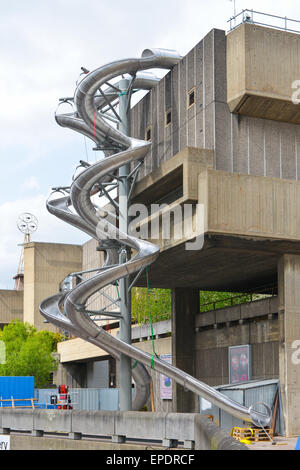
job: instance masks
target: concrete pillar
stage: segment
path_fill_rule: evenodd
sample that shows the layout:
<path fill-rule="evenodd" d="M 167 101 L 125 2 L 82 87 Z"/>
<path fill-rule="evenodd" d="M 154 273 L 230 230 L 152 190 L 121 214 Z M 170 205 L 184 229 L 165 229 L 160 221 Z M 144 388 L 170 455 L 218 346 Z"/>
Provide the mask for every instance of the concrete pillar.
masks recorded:
<path fill-rule="evenodd" d="M 193 376 L 195 375 L 195 316 L 200 310 L 199 289 L 187 288 L 176 288 L 172 290 L 172 364 Z M 191 392 L 187 391 L 181 386 L 177 384 L 173 387 L 176 396 L 172 399 L 175 401 L 175 410 L 178 412 L 195 412 L 195 402 L 196 396 Z"/>
<path fill-rule="evenodd" d="M 53 378 L 53 382 L 58 386 L 62 384 L 65 384 L 72 388 L 82 388 L 86 387 L 87 375 L 87 364 L 85 363 L 80 364 L 64 363 L 60 363 L 58 367 L 57 371 L 54 372 Z"/>
<path fill-rule="evenodd" d="M 287 437 L 300 435 L 300 409 L 299 405 L 300 401 L 300 256 L 287 254 L 280 258 L 278 266 L 278 287 L 279 309 L 279 371 L 282 399 L 284 420 L 285 424 L 285 432 Z"/>

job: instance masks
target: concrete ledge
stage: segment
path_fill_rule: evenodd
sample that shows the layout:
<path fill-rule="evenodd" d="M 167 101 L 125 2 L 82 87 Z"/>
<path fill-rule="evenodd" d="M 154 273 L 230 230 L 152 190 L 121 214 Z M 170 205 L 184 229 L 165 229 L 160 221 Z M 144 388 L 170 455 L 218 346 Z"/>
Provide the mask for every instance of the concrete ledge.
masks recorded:
<path fill-rule="evenodd" d="M 246 446 L 242 444 L 238 441 L 233 438 L 226 433 L 214 423 L 206 418 L 202 415 L 197 415 L 195 418 L 195 449 L 198 450 L 248 450 Z"/>
<path fill-rule="evenodd" d="M 198 414 L 190 413 L 168 413 L 166 417 L 166 425 L 165 438 L 171 440 L 190 441 L 194 441 L 194 426 L 195 418 Z"/>
<path fill-rule="evenodd" d="M 224 323 L 232 321 L 243 320 L 265 316 L 269 314 L 274 314 L 278 313 L 278 296 L 262 299 L 251 302 L 241 304 L 222 308 L 210 311 L 200 313 L 196 315 L 195 325 L 199 328 L 213 325 L 214 324 Z"/>
<path fill-rule="evenodd" d="M 13 410 L 6 408 L 2 408 L 0 415 L 0 427 L 5 428 L 22 431 L 31 431 L 33 428 L 33 410 L 23 409 L 16 409 L 11 412 Z"/>
<path fill-rule="evenodd" d="M 234 305 L 229 307 L 216 310 L 216 323 L 224 323 L 232 321 L 236 321 L 240 319 L 241 317 L 241 305 Z"/>
<path fill-rule="evenodd" d="M 11 435 L 10 441 L 11 443 L 11 450 L 70 450 L 74 451 L 79 450 L 83 451 L 96 450 L 117 451 L 115 450 L 134 451 L 147 450 L 149 445 L 138 445 L 136 444 L 104 442 L 93 440 L 77 440 L 54 437 L 35 437 L 24 435 Z M 162 446 L 151 446 L 152 449 L 161 451 L 164 450 Z"/>
<path fill-rule="evenodd" d="M 46 432 L 53 432 L 72 433 L 72 411 L 68 410 L 34 410 L 33 415 L 33 429 Z"/>
<path fill-rule="evenodd" d="M 115 415 L 108 411 L 76 411 L 72 416 L 72 432 L 84 434 L 89 435 L 115 435 Z"/>
<path fill-rule="evenodd" d="M 115 435 L 122 436 L 145 439 L 154 439 L 161 440 L 165 438 L 166 426 L 166 419 L 167 413 L 162 413 L 158 412 L 154 413 L 148 412 L 116 412 L 115 419 Z"/>
<path fill-rule="evenodd" d="M 112 411 L 100 412 L 68 410 L 32 410 L 0 409 L 0 428 L 3 434 L 21 430 L 31 432 L 34 439 L 50 439 L 46 437 L 40 437 L 45 433 L 54 432 L 68 434 L 69 440 L 80 440 L 83 435 L 108 436 L 112 437 L 112 442 L 118 445 L 130 438 L 156 440 L 161 442 L 168 447 L 176 447 L 178 441 L 183 441 L 185 449 L 206 450 L 246 450 L 245 446 L 235 440 L 209 420 L 202 415 L 183 413 L 117 412 Z"/>

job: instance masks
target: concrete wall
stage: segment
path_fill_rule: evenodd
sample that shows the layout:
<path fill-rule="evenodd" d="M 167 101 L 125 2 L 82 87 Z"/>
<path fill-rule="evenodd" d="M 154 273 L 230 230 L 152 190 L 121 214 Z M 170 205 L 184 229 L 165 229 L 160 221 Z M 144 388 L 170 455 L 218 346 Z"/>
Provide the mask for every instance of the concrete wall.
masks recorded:
<path fill-rule="evenodd" d="M 152 147 L 146 158 L 144 167 L 140 174 L 140 178 L 157 168 L 164 162 L 188 146 L 209 149 L 215 149 L 214 126 L 214 114 L 215 100 L 221 100 L 226 101 L 226 85 L 219 80 L 215 80 L 215 70 L 214 65 L 225 72 L 225 35 L 223 31 L 213 30 L 172 69 L 133 109 L 131 127 L 133 137 L 144 138 L 147 126 L 152 125 Z M 188 107 L 187 94 L 194 86 L 196 95 L 195 105 Z M 170 108 L 172 112 L 172 121 L 170 125 L 165 126 L 165 114 Z"/>
<path fill-rule="evenodd" d="M 113 442 L 125 442 L 127 438 L 156 440 L 165 447 L 177 447 L 179 441 L 183 442 L 186 449 L 219 450 L 246 450 L 245 446 L 232 438 L 204 417 L 193 414 L 122 412 L 106 412 L 102 411 L 94 412 L 83 411 L 31 410 L 16 410 L 0 409 L 0 433 L 8 434 L 12 431 L 30 431 L 38 437 L 50 432 L 69 434 L 70 438 L 81 440 L 81 435 L 90 436 L 111 436 Z"/>
<path fill-rule="evenodd" d="M 53 450 L 57 451 L 62 450 L 64 451 L 69 450 L 77 451 L 75 450 L 90 451 L 94 450 L 119 451 L 130 451 L 149 450 L 149 445 L 143 445 L 126 443 L 120 444 L 108 442 L 85 439 L 80 441 L 76 440 L 56 437 L 34 437 L 30 435 L 24 435 L 16 433 L 17 434 L 11 434 L 10 439 L 10 450 L 26 450 L 24 451 L 33 450 L 47 450 L 45 451 Z M 163 450 L 162 446 L 150 446 L 155 450 Z"/>
<path fill-rule="evenodd" d="M 178 65 L 173 68 L 132 110 L 132 136 L 144 139 L 147 126 L 152 125 L 152 147 L 146 158 L 146 163 L 140 173 L 140 178 L 148 174 L 174 155 L 188 146 L 214 150 L 214 168 L 219 170 L 290 179 L 299 179 L 300 162 L 298 157 L 300 140 L 300 130 L 298 125 L 291 123 L 274 121 L 274 113 L 267 119 L 262 119 L 257 112 L 256 117 L 232 114 L 227 103 L 227 76 L 226 41 L 236 32 L 230 33 L 227 40 L 224 31 L 214 29 L 187 54 Z M 263 56 L 264 73 L 270 74 L 268 85 L 277 89 L 284 89 L 284 94 L 290 97 L 292 92 L 291 85 L 293 81 L 299 78 L 292 67 L 300 68 L 297 48 L 299 37 L 290 41 L 290 33 L 268 30 L 265 34 L 269 39 L 273 35 L 280 40 L 279 52 L 285 51 L 280 60 L 275 61 L 277 38 L 274 45 L 270 39 L 268 44 L 273 47 L 273 55 L 267 54 Z M 187 105 L 187 92 L 195 87 L 195 103 L 190 109 Z M 172 111 L 172 122 L 167 128 L 164 121 L 165 111 L 171 107 Z M 256 27 L 256 45 L 260 48 L 261 35 Z M 253 72 L 256 78 L 261 70 L 254 67 Z M 273 72 L 274 67 L 281 71 L 279 75 Z M 238 66 L 242 69 L 242 63 L 238 61 Z M 232 76 L 237 76 L 234 69 Z M 289 50 L 289 43 L 293 44 Z"/>
<path fill-rule="evenodd" d="M 109 360 L 99 361 L 89 362 L 87 365 L 87 388 L 109 388 Z"/>
<path fill-rule="evenodd" d="M 245 23 L 228 34 L 227 39 L 227 97 L 230 111 L 246 115 L 300 124 L 300 111 L 298 106 L 292 103 L 292 95 L 294 91 L 292 87 L 293 82 L 300 76 L 300 63 L 298 50 L 300 42 L 299 34 L 269 28 Z"/>
<path fill-rule="evenodd" d="M 4 326 L 6 324 L 10 323 L 11 320 L 18 320 L 23 321 L 23 291 L 11 290 L 0 290 L 0 325 Z"/>
<path fill-rule="evenodd" d="M 199 194 L 198 203 L 204 205 L 204 231 L 222 234 L 235 234 L 247 236 L 283 239 L 288 240 L 300 240 L 300 183 L 284 179 L 236 174 L 208 169 L 200 173 L 198 186 Z"/>
<path fill-rule="evenodd" d="M 249 303 L 198 314 L 195 320 L 196 329 L 195 342 L 195 377 L 211 386 L 229 384 L 228 348 L 236 345 L 251 344 L 252 379 L 279 378 L 279 333 L 278 310 L 278 297 L 273 297 Z M 173 383 L 173 400 L 160 400 L 160 375 L 154 371 L 149 371 L 153 379 L 156 411 L 176 411 L 176 387 Z M 160 345 L 162 341 L 170 345 L 164 350 L 164 354 L 171 354 L 171 338 L 157 339 L 155 348 L 161 354 Z M 194 412 L 198 411 L 197 398 L 194 402 Z M 145 344 L 151 354 L 151 343 L 140 343 Z M 147 410 L 151 409 L 149 401 Z"/>
<path fill-rule="evenodd" d="M 229 382 L 228 347 L 246 344 L 251 344 L 251 351 L 252 379 L 260 379 L 277 378 L 279 374 L 279 334 L 278 311 L 278 297 L 274 297 L 247 304 L 238 305 L 217 310 L 213 312 L 208 312 L 198 315 L 196 319 L 196 326 L 197 330 L 196 337 L 196 377 L 212 386 L 230 383 Z"/>
<path fill-rule="evenodd" d="M 229 327 L 222 327 L 216 330 L 215 329 L 199 332 L 196 337 L 196 376 L 209 385 L 214 386 L 222 384 L 228 384 L 229 380 L 228 347 L 237 345 L 250 344 L 251 348 L 252 379 L 265 379 L 278 377 L 279 373 L 279 361 L 278 357 L 279 351 L 279 333 L 278 320 L 265 320 L 242 325 L 237 325 Z"/>
<path fill-rule="evenodd" d="M 38 329 L 48 329 L 56 332 L 56 327 L 50 324 L 45 324 L 44 319 L 39 312 L 39 306 L 42 300 L 59 292 L 59 284 L 68 274 L 82 270 L 82 250 L 81 246 L 73 245 L 32 242 L 24 245 L 24 321 L 32 324 Z"/>

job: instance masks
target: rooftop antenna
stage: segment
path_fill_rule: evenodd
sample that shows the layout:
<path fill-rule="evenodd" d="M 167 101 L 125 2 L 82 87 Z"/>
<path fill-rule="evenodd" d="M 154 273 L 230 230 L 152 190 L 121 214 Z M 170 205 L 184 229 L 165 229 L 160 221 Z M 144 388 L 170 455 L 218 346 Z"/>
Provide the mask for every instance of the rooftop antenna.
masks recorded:
<path fill-rule="evenodd" d="M 233 3 L 234 15 L 234 23 L 236 27 L 236 0 L 228 0 Z"/>
<path fill-rule="evenodd" d="M 17 226 L 20 231 L 24 234 L 24 240 L 21 246 L 22 246 L 21 252 L 19 260 L 18 271 L 14 277 L 15 283 L 15 290 L 23 290 L 24 266 L 24 244 L 31 242 L 31 234 L 37 230 L 38 226 L 38 220 L 33 214 L 25 212 L 18 216 L 17 222 Z"/>

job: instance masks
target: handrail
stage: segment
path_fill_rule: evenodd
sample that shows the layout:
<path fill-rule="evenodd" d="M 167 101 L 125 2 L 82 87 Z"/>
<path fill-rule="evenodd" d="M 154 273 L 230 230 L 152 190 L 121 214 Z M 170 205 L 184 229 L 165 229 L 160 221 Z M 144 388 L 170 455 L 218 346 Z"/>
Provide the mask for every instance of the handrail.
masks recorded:
<path fill-rule="evenodd" d="M 1 407 L 1 408 L 3 407 L 2 403 L 5 402 L 10 402 L 13 404 L 10 406 L 5 406 L 5 408 L 30 408 L 35 409 L 34 401 L 39 401 L 35 398 L 25 398 L 17 399 L 13 397 L 9 398 L 11 399 L 0 399 Z M 24 405 L 16 406 L 15 402 L 27 402 L 30 401 L 31 403 L 31 405 Z"/>
<path fill-rule="evenodd" d="M 291 18 L 274 15 L 253 10 L 253 9 L 244 9 L 239 13 L 231 17 L 227 22 L 230 25 L 229 32 L 232 31 L 242 24 L 248 22 L 246 23 L 251 23 L 262 26 L 270 27 L 275 29 L 284 30 L 289 32 L 300 33 L 300 20 L 296 20 Z M 271 24 L 259 21 L 255 19 L 254 15 L 259 15 L 263 17 L 273 18 L 277 20 L 284 20 L 284 26 L 280 26 L 276 24 Z M 288 22 L 296 23 L 299 24 L 299 30 L 295 29 L 288 28 Z M 239 21 L 236 20 L 241 17 Z"/>
<path fill-rule="evenodd" d="M 274 289 L 271 294 L 266 294 L 246 293 L 240 293 L 236 295 L 229 296 L 225 298 L 216 300 L 212 300 L 204 303 L 200 303 L 200 313 L 205 313 L 209 311 L 213 311 L 228 307 L 250 303 L 268 298 L 271 298 L 277 295 Z M 159 320 L 154 314 L 153 321 L 154 323 L 165 320 L 171 320 L 172 312 L 166 312 L 164 313 L 160 313 Z M 145 315 L 143 320 L 132 317 L 132 324 L 135 325 L 140 323 L 144 324 L 148 324 L 150 321 L 149 316 Z M 248 297 L 251 299 L 240 302 L 235 303 L 234 301 L 244 297 Z M 225 304 L 230 302 L 230 305 L 223 305 L 217 308 L 217 305 L 222 303 Z M 210 306 L 213 308 L 206 309 L 204 308 Z M 263 297 L 254 298 L 261 295 Z"/>

